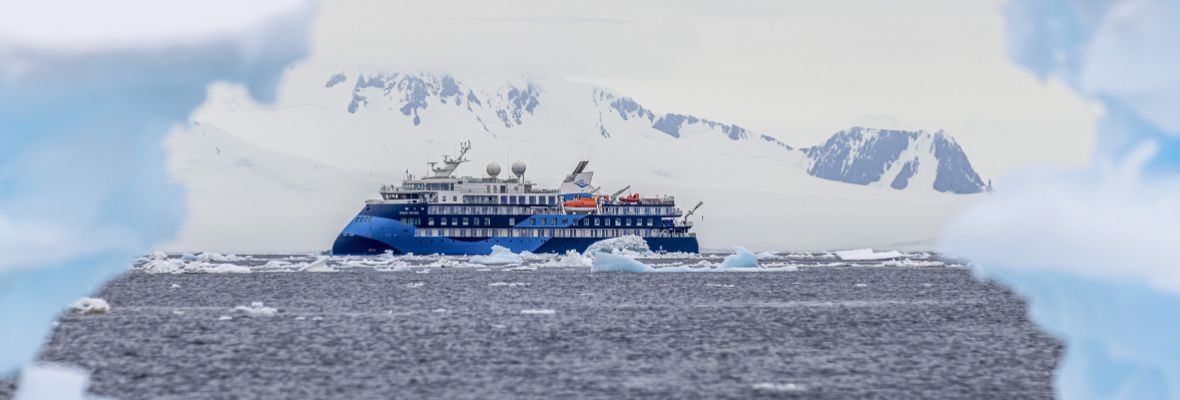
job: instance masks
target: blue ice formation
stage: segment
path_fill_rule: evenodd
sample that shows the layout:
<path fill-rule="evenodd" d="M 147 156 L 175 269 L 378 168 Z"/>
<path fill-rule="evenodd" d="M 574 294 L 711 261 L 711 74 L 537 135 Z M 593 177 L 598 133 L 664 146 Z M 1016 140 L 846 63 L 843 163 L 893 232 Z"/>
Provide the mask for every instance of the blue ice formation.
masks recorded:
<path fill-rule="evenodd" d="M 725 257 L 719 267 L 720 268 L 758 268 L 759 266 L 757 258 L 754 254 L 745 248 L 738 245 L 735 249 L 735 253 Z"/>
<path fill-rule="evenodd" d="M 628 256 L 602 252 L 597 252 L 593 254 L 592 272 L 628 272 L 632 273 L 649 272 L 653 270 L 651 267 Z"/>
<path fill-rule="evenodd" d="M 983 276 L 1003 282 L 1028 299 L 1030 316 L 1041 328 L 1063 340 L 1067 347 L 1055 379 L 1056 396 L 1068 399 L 1147 399 L 1180 398 L 1180 321 L 1180 270 L 1174 253 L 1180 240 L 1180 112 L 1180 24 L 1180 2 L 1169 0 L 1019 0 L 1005 6 L 1010 53 L 1015 61 L 1043 78 L 1061 79 L 1081 95 L 1101 103 L 1107 111 L 1097 125 L 1098 149 L 1090 166 L 1080 170 L 1036 170 L 1009 177 L 1004 186 L 958 217 L 949 226 L 941 247 L 946 252 L 969 258 Z"/>
<path fill-rule="evenodd" d="M 51 321 L 71 302 L 96 290 L 107 280 L 126 269 L 132 259 L 173 236 L 185 214 L 182 189 L 169 180 L 164 166 L 163 137 L 204 101 L 208 84 L 217 81 L 242 83 L 256 99 L 271 101 L 282 69 L 306 55 L 312 6 L 303 0 L 252 1 L 248 6 L 226 1 L 185 4 L 116 1 L 99 3 L 36 2 L 0 17 L 0 376 L 9 374 L 32 360 L 49 332 Z"/>

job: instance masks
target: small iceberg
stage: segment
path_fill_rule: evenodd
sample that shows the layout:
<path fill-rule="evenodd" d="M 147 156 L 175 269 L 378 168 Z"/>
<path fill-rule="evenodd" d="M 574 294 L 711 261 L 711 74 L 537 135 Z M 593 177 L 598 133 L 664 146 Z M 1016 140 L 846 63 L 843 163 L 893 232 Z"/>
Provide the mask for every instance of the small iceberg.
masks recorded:
<path fill-rule="evenodd" d="M 860 249 L 840 251 L 835 252 L 835 256 L 845 261 L 862 261 L 885 260 L 901 258 L 903 254 L 897 251 L 876 252 L 870 248 L 863 248 L 865 249 Z"/>
<path fill-rule="evenodd" d="M 243 313 L 249 316 L 274 316 L 278 311 L 276 308 L 264 306 L 264 302 L 252 302 L 250 306 L 239 306 L 234 308 L 234 311 Z"/>
<path fill-rule="evenodd" d="M 513 253 L 510 249 L 497 245 L 493 245 L 491 254 L 487 255 L 477 255 L 470 258 L 471 263 L 488 266 L 495 265 L 501 265 L 520 264 L 524 262 L 522 255 Z"/>
<path fill-rule="evenodd" d="M 337 272 L 338 270 L 327 265 L 327 257 L 320 257 L 315 261 L 306 265 L 299 269 L 300 272 Z"/>
<path fill-rule="evenodd" d="M 719 266 L 721 268 L 759 268 L 758 257 L 744 247 L 737 246 L 735 249 L 735 253 L 726 257 Z"/>
<path fill-rule="evenodd" d="M 555 314 L 555 310 L 549 309 L 524 309 L 526 310 L 521 310 L 520 314 L 533 315 L 551 315 Z"/>
<path fill-rule="evenodd" d="M 102 299 L 98 298 L 83 297 L 70 306 L 70 310 L 75 314 L 90 315 L 95 315 L 108 314 L 110 311 L 110 307 L 109 303 Z"/>
<path fill-rule="evenodd" d="M 568 251 L 558 259 L 545 262 L 538 265 L 540 267 L 592 267 L 594 263 L 592 259 L 582 254 L 572 250 Z"/>
<path fill-rule="evenodd" d="M 638 256 L 651 255 L 653 253 L 645 239 L 636 235 L 626 235 L 615 238 L 601 240 L 590 245 L 582 254 L 589 256 L 596 256 L 600 253 L 620 254 Z"/>
<path fill-rule="evenodd" d="M 653 269 L 645 264 L 636 260 L 630 256 L 607 253 L 597 253 L 593 255 L 592 268 L 592 272 L 625 272 L 636 273 L 653 271 Z"/>

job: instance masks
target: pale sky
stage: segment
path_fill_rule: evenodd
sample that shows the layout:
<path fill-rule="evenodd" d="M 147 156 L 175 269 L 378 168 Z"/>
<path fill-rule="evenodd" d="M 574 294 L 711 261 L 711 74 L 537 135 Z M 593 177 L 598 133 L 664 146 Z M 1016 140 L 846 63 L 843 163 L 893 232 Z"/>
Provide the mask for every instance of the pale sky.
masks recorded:
<path fill-rule="evenodd" d="M 310 65 L 466 73 L 554 74 L 607 87 L 634 98 L 655 111 L 693 114 L 776 136 L 793 145 L 811 145 L 848 126 L 893 124 L 920 129 L 945 129 L 959 140 L 982 175 L 992 179 L 1029 164 L 1080 164 L 1090 156 L 1093 120 L 1102 113 L 1097 106 L 1079 99 L 1060 83 L 1039 81 L 1007 60 L 998 1 L 960 0 L 710 1 L 469 1 L 379 2 L 340 0 L 321 3 Z"/>

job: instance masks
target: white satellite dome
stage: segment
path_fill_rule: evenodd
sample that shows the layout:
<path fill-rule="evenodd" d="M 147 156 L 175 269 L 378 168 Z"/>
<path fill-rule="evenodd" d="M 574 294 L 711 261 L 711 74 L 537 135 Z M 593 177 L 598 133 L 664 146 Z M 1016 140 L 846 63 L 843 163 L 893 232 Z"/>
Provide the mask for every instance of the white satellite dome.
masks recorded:
<path fill-rule="evenodd" d="M 494 178 L 498 176 L 501 172 L 501 165 L 495 162 L 490 162 L 492 163 L 487 164 L 486 171 L 489 176 Z"/>
<path fill-rule="evenodd" d="M 514 175 L 518 176 L 523 176 L 526 170 L 526 164 L 521 161 L 515 161 L 511 166 L 511 170 Z"/>

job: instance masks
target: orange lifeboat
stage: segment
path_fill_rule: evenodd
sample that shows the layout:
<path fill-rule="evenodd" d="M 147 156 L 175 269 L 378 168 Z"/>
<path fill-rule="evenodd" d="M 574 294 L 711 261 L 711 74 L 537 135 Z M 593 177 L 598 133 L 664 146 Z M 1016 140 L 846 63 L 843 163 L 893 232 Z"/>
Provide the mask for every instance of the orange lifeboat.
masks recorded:
<path fill-rule="evenodd" d="M 577 199 L 568 200 L 563 202 L 563 207 L 570 210 L 581 211 L 589 210 L 593 210 L 597 209 L 597 201 L 593 198 L 579 198 Z"/>
<path fill-rule="evenodd" d="M 620 202 L 627 203 L 639 203 L 640 199 L 640 198 L 639 194 L 631 194 L 631 195 L 619 197 L 618 199 Z"/>

